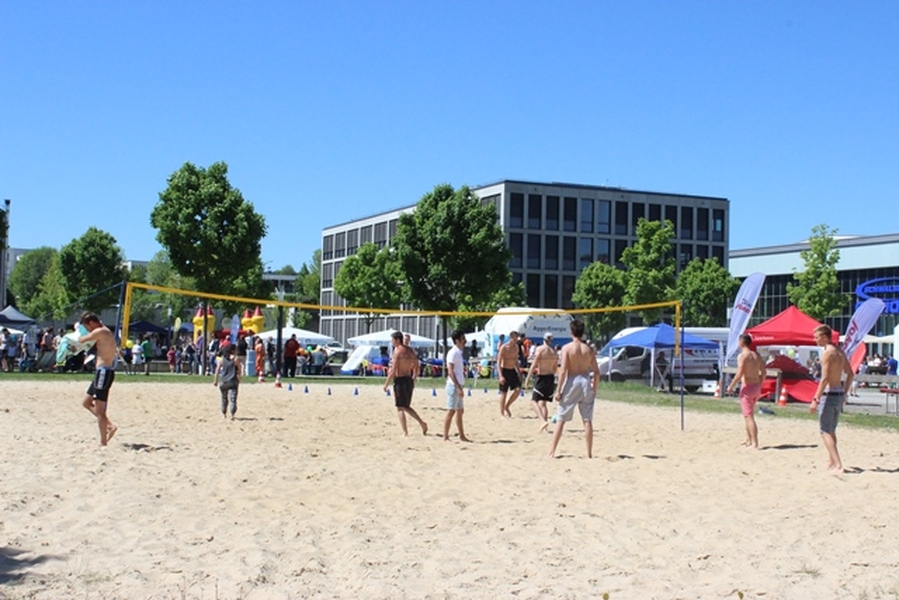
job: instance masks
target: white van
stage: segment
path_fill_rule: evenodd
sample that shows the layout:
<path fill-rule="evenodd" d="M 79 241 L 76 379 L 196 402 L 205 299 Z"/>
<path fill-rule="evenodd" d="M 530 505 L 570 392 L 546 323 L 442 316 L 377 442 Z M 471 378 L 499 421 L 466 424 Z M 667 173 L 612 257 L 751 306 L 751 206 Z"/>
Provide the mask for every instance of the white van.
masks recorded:
<path fill-rule="evenodd" d="M 652 349 L 637 346 L 617 345 L 615 340 L 647 328 L 645 327 L 634 327 L 624 329 L 615 335 L 606 346 L 597 353 L 597 362 L 601 376 L 614 381 L 637 380 L 650 384 L 651 379 Z M 684 387 L 687 391 L 694 392 L 700 389 L 704 381 L 714 381 L 718 379 L 721 350 L 726 343 L 729 332 L 729 328 L 688 327 L 683 330 L 689 334 L 719 343 L 719 349 L 683 349 L 683 367 Z M 681 370 L 681 361 L 679 357 L 673 357 L 673 349 L 665 349 L 665 354 L 674 383 L 678 386 Z"/>

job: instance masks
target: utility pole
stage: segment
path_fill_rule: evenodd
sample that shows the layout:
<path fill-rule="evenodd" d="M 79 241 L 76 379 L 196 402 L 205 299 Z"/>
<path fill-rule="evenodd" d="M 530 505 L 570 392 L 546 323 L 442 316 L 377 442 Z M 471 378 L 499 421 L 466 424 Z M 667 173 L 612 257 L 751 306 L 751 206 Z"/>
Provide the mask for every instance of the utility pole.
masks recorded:
<path fill-rule="evenodd" d="M 10 209 L 11 199 L 5 199 L 4 204 L 6 228 L 0 249 L 0 308 L 5 308 L 7 305 L 6 301 L 7 297 L 8 279 L 9 240 L 10 216 Z"/>

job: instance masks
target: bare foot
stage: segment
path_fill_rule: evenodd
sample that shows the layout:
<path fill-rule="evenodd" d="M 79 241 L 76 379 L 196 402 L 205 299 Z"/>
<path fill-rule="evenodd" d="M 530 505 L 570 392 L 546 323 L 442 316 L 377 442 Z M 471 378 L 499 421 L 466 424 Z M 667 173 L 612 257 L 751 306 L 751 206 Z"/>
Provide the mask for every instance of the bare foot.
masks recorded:
<path fill-rule="evenodd" d="M 422 425 L 422 433 L 423 435 L 427 435 L 428 429 L 428 424 L 425 422 L 423 422 Z"/>
<path fill-rule="evenodd" d="M 472 440 L 467 437 L 463 436 L 460 436 L 460 441 L 465 442 L 471 442 Z"/>
<path fill-rule="evenodd" d="M 740 445 L 744 447 L 750 446 L 750 441 L 748 440 L 744 440 Z"/>
<path fill-rule="evenodd" d="M 110 424 L 108 428 L 107 429 L 107 442 L 112 440 L 117 431 L 117 426 Z"/>
<path fill-rule="evenodd" d="M 450 438 L 446 436 L 444 436 L 443 439 L 443 441 L 447 442 L 450 441 Z"/>
<path fill-rule="evenodd" d="M 540 425 L 539 431 L 548 431 L 548 425 L 549 425 L 548 421 L 544 421 L 541 426 Z"/>

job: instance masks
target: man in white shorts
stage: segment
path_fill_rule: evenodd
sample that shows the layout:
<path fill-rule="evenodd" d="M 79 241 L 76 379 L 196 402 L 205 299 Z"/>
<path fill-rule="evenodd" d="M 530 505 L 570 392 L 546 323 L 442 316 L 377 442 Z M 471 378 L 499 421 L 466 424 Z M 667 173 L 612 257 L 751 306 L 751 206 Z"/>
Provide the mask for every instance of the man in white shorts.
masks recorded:
<path fill-rule="evenodd" d="M 449 432 L 453 419 L 455 419 L 460 441 L 471 442 L 465 435 L 463 425 L 464 403 L 464 389 L 465 369 L 463 351 L 466 339 L 464 333 L 460 330 L 455 330 L 451 336 L 453 347 L 448 351 L 445 362 L 447 371 L 446 391 L 447 395 L 447 411 L 444 422 L 444 441 L 449 441 Z"/>
<path fill-rule="evenodd" d="M 571 421 L 576 405 L 584 423 L 587 457 L 592 459 L 593 431 L 592 421 L 595 397 L 600 378 L 594 350 L 582 340 L 585 329 L 584 322 L 575 319 L 569 324 L 573 340 L 564 346 L 561 351 L 561 366 L 556 397 L 558 404 L 556 425 L 548 458 L 554 458 L 562 434 L 565 423 Z"/>

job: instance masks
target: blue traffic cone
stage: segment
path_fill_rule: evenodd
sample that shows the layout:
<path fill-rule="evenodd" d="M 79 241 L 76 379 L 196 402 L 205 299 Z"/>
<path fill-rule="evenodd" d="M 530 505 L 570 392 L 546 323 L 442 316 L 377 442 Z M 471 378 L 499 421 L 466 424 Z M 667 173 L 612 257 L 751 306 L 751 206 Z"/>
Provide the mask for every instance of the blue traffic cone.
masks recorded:
<path fill-rule="evenodd" d="M 354 396 L 358 396 L 359 392 L 358 393 L 358 388 L 354 388 Z"/>
<path fill-rule="evenodd" d="M 437 393 L 436 395 L 436 389 L 432 388 L 432 396 L 436 397 Z"/>
<path fill-rule="evenodd" d="M 331 394 L 331 389 L 329 386 L 327 394 L 330 396 Z"/>
<path fill-rule="evenodd" d="M 304 387 L 304 393 L 309 393 L 309 390 L 308 385 Z"/>
<path fill-rule="evenodd" d="M 292 383 L 289 383 L 288 386 L 288 391 L 292 391 Z"/>
<path fill-rule="evenodd" d="M 471 394 L 471 388 L 469 388 L 467 392 L 467 394 L 470 398 Z"/>
<path fill-rule="evenodd" d="M 521 389 L 520 392 L 519 396 L 522 397 L 526 396 L 525 395 L 525 393 L 523 389 Z"/>
<path fill-rule="evenodd" d="M 389 388 L 386 391 L 386 395 L 389 396 L 391 396 L 391 392 Z"/>
<path fill-rule="evenodd" d="M 483 390 L 485 394 L 487 393 L 487 389 L 488 388 L 484 387 L 484 390 Z"/>

